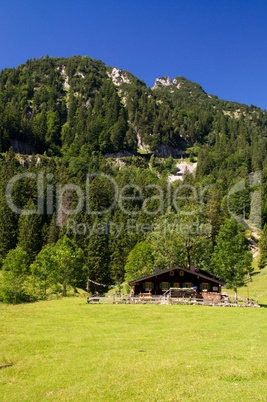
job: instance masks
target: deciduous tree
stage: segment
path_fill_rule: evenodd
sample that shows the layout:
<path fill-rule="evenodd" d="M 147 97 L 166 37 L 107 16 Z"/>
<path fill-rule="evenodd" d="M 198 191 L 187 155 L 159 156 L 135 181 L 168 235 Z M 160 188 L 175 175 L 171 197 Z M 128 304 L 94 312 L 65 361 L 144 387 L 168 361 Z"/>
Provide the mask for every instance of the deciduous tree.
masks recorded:
<path fill-rule="evenodd" d="M 21 247 L 17 247 L 16 249 L 10 250 L 5 259 L 3 263 L 1 290 L 2 297 L 5 302 L 11 302 L 15 304 L 20 301 L 24 299 L 26 291 L 25 283 L 27 278 L 28 271 L 28 265 L 29 261 L 27 253 Z"/>
<path fill-rule="evenodd" d="M 152 245 L 146 241 L 142 241 L 144 242 L 137 243 L 133 250 L 129 253 L 125 267 L 125 277 L 126 281 L 128 281 L 152 274 L 154 271 L 154 249 Z"/>
<path fill-rule="evenodd" d="M 237 296 L 237 288 L 245 285 L 245 275 L 252 271 L 251 265 L 252 259 L 252 255 L 249 250 L 248 241 L 244 233 L 244 228 L 232 218 L 227 220 L 225 224 L 221 226 L 212 258 L 212 262 L 214 265 L 214 273 L 221 279 L 225 280 L 227 288 L 233 289 Z"/>
<path fill-rule="evenodd" d="M 35 294 L 38 290 L 42 298 L 46 298 L 46 294 L 48 287 L 55 282 L 55 278 L 57 278 L 56 266 L 56 260 L 54 257 L 54 248 L 50 245 L 46 245 L 40 252 L 36 257 L 35 261 L 31 265 L 31 272 L 33 277 L 34 291 Z"/>

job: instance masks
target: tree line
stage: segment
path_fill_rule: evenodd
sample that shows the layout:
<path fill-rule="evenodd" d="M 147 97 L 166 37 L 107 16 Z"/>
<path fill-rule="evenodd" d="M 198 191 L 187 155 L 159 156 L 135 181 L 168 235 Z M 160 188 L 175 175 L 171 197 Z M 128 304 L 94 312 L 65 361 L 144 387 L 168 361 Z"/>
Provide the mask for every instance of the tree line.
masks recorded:
<path fill-rule="evenodd" d="M 62 159 L 44 156 L 32 157 L 24 164 L 11 149 L 0 159 L 1 183 L 0 211 L 3 218 L 0 223 L 0 248 L 2 286 L 1 297 L 5 301 L 25 300 L 25 296 L 35 299 L 46 297 L 47 290 L 65 295 L 69 286 L 85 289 L 88 278 L 97 282 L 107 284 L 120 284 L 131 279 L 151 273 L 154 265 L 164 269 L 177 265 L 187 268 L 192 264 L 201 269 L 212 272 L 229 281 L 229 286 L 240 285 L 244 279 L 245 273 L 251 272 L 248 242 L 244 233 L 244 228 L 231 218 L 227 203 L 227 189 L 217 183 L 213 186 L 203 187 L 191 173 L 185 173 L 183 182 L 179 180 L 170 184 L 168 178 L 177 163 L 171 158 L 165 160 L 152 156 L 149 161 L 141 157 L 123 157 L 119 166 L 104 158 L 100 153 L 88 158 L 87 169 L 75 161 L 80 168 L 74 169 L 73 161 L 64 164 Z M 15 213 L 8 207 L 5 192 L 7 184 L 14 175 L 23 172 L 35 173 L 36 177 L 41 170 L 45 179 L 44 188 L 44 207 L 48 202 L 47 189 L 49 185 L 54 194 L 53 205 L 49 207 L 49 213 L 28 215 Z M 88 206 L 92 214 L 88 213 L 85 206 L 75 215 L 60 214 L 60 208 L 57 204 L 56 191 L 58 185 L 75 184 L 86 194 L 86 170 L 93 172 L 103 172 L 106 176 L 97 175 L 92 177 Z M 37 206 L 38 193 L 37 180 L 23 178 L 14 185 L 12 195 L 13 203 L 23 209 L 30 210 Z M 114 208 L 103 215 L 95 215 L 94 212 L 107 210 L 114 200 L 114 187 L 107 177 L 111 177 L 123 193 L 122 201 L 115 203 Z M 76 193 L 69 193 L 64 200 L 66 209 L 73 209 L 77 204 Z M 241 200 L 233 198 L 230 210 L 239 213 L 239 206 L 247 197 L 246 192 L 240 193 Z M 220 273 L 223 265 L 220 261 L 226 260 L 227 251 L 232 258 L 224 272 Z M 239 279 L 228 279 L 227 269 L 231 271 L 235 269 Z M 100 289 L 91 282 L 89 291 L 94 292 Z M 233 234 L 229 237 L 222 235 L 225 231 Z M 241 247 L 231 250 L 232 243 Z M 20 285 L 20 294 L 16 283 L 16 276 Z M 58 223 L 58 214 L 62 219 Z"/>

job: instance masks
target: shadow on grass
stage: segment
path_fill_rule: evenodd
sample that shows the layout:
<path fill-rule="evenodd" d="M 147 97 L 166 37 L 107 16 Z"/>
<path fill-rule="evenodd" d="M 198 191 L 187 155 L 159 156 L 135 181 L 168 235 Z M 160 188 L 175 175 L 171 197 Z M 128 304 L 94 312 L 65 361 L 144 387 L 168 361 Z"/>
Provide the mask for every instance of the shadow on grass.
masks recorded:
<path fill-rule="evenodd" d="M 257 271 L 250 274 L 251 278 L 253 276 L 255 276 L 262 273 L 261 271 Z"/>

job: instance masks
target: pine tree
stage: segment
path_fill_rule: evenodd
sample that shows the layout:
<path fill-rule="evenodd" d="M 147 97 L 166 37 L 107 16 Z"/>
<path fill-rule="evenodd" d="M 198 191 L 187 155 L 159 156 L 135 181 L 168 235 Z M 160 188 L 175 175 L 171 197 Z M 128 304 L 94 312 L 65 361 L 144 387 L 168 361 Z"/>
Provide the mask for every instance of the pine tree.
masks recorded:
<path fill-rule="evenodd" d="M 0 217 L 1 215 L 0 224 L 0 266 L 5 258 L 9 250 L 15 248 L 17 240 L 17 235 L 16 231 L 17 225 L 17 216 L 10 210 L 6 204 L 4 197 L 0 197 Z"/>
<path fill-rule="evenodd" d="M 23 215 L 25 214 L 20 215 L 18 223 L 18 241 L 17 245 L 27 252 L 29 256 L 30 262 L 34 261 L 35 257 L 42 248 L 42 216 L 37 213 L 30 215 Z M 29 200 L 24 209 L 29 210 L 36 208 L 36 206 L 32 200 Z"/>
<path fill-rule="evenodd" d="M 110 258 L 108 246 L 108 237 L 105 235 L 99 235 L 95 234 L 90 237 L 88 246 L 86 251 L 85 264 L 86 265 L 85 272 L 87 278 L 99 283 L 106 285 L 110 284 L 109 265 Z M 91 282 L 89 282 L 89 291 L 93 293 L 97 291 L 99 292 L 103 292 L 109 288 L 95 285 Z"/>
<path fill-rule="evenodd" d="M 55 212 L 52 216 L 52 218 L 49 225 L 47 237 L 47 244 L 53 244 L 57 242 L 59 234 L 59 230 L 56 224 L 56 217 Z"/>
<path fill-rule="evenodd" d="M 110 273 L 112 280 L 116 283 L 120 283 L 120 284 L 124 281 L 125 269 L 127 258 L 129 254 L 133 247 L 134 238 L 125 230 L 121 232 L 119 237 L 110 241 L 110 254 L 111 252 L 110 261 Z M 121 222 L 116 221 L 117 226 Z"/>

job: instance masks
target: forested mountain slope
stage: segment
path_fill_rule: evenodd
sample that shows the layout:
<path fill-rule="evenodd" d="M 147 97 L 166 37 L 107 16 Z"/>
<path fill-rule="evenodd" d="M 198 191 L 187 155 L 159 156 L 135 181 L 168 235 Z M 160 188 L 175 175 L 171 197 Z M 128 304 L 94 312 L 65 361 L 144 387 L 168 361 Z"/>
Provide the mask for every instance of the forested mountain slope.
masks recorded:
<path fill-rule="evenodd" d="M 168 77 L 157 79 L 153 89 L 148 88 L 145 83 L 126 71 L 106 66 L 100 61 L 93 60 L 87 57 L 55 58 L 46 57 L 38 60 L 30 60 L 14 69 L 5 69 L 0 74 L 0 120 L 1 150 L 6 151 L 15 140 L 28 145 L 28 149 L 38 153 L 46 152 L 50 155 L 68 154 L 76 157 L 81 147 L 86 147 L 87 152 L 98 151 L 102 153 L 124 151 L 135 152 L 139 144 L 147 147 L 151 151 L 156 151 L 161 144 L 183 149 L 205 143 L 211 146 L 222 147 L 228 154 L 241 147 L 244 155 L 248 147 L 252 145 L 251 158 L 263 160 L 262 154 L 266 149 L 265 137 L 267 132 L 267 117 L 265 112 L 256 107 L 221 100 L 214 96 L 207 95 L 200 85 L 177 76 L 172 82 Z M 260 141 L 260 152 L 254 150 L 254 141 Z"/>
<path fill-rule="evenodd" d="M 185 224 L 189 227 L 198 223 L 200 232 L 193 246 L 182 245 L 182 235 L 174 245 L 172 235 L 164 241 L 171 246 L 160 258 L 158 264 L 162 269 L 176 263 L 186 266 L 191 251 L 190 261 L 204 269 L 211 270 L 212 253 L 221 227 L 234 214 L 250 225 L 256 223 L 262 229 L 267 222 L 267 113 L 259 108 L 226 101 L 205 93 L 201 86 L 179 76 L 172 80 L 168 77 L 158 78 L 152 89 L 130 73 L 89 58 L 75 56 L 67 59 L 45 57 L 38 60 L 30 60 L 14 69 L 4 69 L 0 74 L 0 257 L 1 264 L 9 251 L 19 246 L 28 253 L 29 261 L 34 262 L 40 251 L 67 235 L 82 251 L 84 263 L 73 273 L 71 283 L 84 287 L 87 278 L 106 284 L 123 281 L 129 253 L 138 245 L 148 253 L 152 267 L 156 258 L 151 250 L 162 242 L 162 236 L 157 237 L 154 233 L 156 227 L 163 229 L 167 213 L 172 224 L 183 208 L 196 211 L 194 219 L 187 214 Z M 118 203 L 103 216 L 87 212 L 108 209 L 114 200 L 114 189 L 111 181 L 97 175 L 92 178 L 89 207 L 84 206 L 76 215 L 59 217 L 61 211 L 76 206 L 77 195 L 66 194 L 58 205 L 58 187 L 71 183 L 86 193 L 86 174 L 88 173 L 105 173 L 116 182 L 119 190 L 127 188 L 126 196 L 137 197 L 132 201 L 125 199 L 124 208 Z M 43 177 L 44 201 L 45 210 L 40 215 L 18 215 L 8 207 L 5 192 L 9 181 L 19 173 L 30 173 L 36 180 L 25 178 L 17 181 L 12 188 L 13 203 L 22 208 L 31 209 L 38 204 L 38 177 Z M 176 158 L 184 157 L 186 152 L 197 163 L 196 175 L 185 174 L 183 182 L 168 183 L 168 176 L 175 172 Z M 165 198 L 159 208 L 159 193 L 151 185 L 159 186 Z M 166 193 L 172 198 L 176 193 L 182 197 L 175 203 L 169 203 Z M 107 159 L 107 154 L 121 153 L 120 159 Z M 236 193 L 228 193 L 238 183 L 242 184 Z M 209 225 L 210 231 L 201 232 L 200 225 Z M 180 254 L 172 253 L 172 249 L 184 251 Z M 193 186 L 198 196 L 192 197 Z M 137 188 L 143 193 L 139 198 Z"/>

